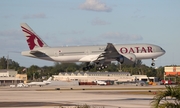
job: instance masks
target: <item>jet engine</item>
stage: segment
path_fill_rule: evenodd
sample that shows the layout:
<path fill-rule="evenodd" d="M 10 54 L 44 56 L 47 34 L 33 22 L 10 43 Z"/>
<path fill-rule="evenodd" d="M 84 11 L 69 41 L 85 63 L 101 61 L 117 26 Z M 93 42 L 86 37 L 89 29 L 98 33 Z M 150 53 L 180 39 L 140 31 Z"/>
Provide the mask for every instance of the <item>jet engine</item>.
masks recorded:
<path fill-rule="evenodd" d="M 117 59 L 117 61 L 121 63 L 121 64 L 125 64 L 130 65 L 136 63 L 136 56 L 133 54 L 123 54 L 125 55 L 120 55 Z"/>
<path fill-rule="evenodd" d="M 121 63 L 122 65 L 124 62 L 124 58 L 126 58 L 122 55 L 120 55 L 117 59 L 117 61 Z"/>

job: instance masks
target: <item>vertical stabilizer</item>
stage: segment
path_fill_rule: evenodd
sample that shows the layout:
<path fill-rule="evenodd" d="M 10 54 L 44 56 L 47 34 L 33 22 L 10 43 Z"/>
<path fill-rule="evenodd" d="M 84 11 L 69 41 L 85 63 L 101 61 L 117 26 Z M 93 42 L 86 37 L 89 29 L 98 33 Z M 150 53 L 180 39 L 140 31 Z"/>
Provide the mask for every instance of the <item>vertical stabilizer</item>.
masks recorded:
<path fill-rule="evenodd" d="M 21 23 L 21 27 L 24 34 L 26 38 L 28 45 L 31 51 L 32 50 L 36 48 L 47 47 L 49 46 L 34 32 L 26 23 L 25 23 Z"/>
<path fill-rule="evenodd" d="M 52 79 L 52 77 L 51 77 L 46 81 L 50 82 Z"/>

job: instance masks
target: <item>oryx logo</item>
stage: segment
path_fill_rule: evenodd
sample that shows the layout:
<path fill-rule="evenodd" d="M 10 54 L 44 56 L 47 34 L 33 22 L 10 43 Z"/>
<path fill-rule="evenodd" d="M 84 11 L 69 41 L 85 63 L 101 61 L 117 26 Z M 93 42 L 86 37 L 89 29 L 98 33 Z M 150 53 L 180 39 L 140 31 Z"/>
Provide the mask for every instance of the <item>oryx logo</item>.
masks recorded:
<path fill-rule="evenodd" d="M 35 46 L 42 47 L 43 47 L 44 44 L 43 43 L 36 35 L 29 30 L 24 27 L 21 26 L 23 32 L 27 33 L 29 35 L 26 35 L 27 39 L 28 47 L 29 45 L 30 50 L 33 50 Z"/>

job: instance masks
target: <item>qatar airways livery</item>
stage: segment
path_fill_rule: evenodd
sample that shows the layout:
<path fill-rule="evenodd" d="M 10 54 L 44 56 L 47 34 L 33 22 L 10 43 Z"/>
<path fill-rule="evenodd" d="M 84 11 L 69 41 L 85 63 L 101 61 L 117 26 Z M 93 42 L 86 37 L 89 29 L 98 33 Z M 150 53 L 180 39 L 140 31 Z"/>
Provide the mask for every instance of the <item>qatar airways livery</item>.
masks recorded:
<path fill-rule="evenodd" d="M 22 31 L 23 31 L 27 41 L 30 50 L 28 51 L 23 51 L 21 54 L 25 56 L 47 60 L 59 62 L 64 62 L 68 63 L 75 62 L 85 62 L 87 66 L 83 68 L 83 70 L 87 70 L 95 66 L 96 66 L 98 70 L 100 70 L 107 67 L 107 65 L 111 63 L 111 61 L 117 61 L 122 64 L 135 64 L 137 60 L 148 59 L 152 59 L 152 64 L 150 65 L 155 66 L 154 59 L 165 54 L 165 50 L 164 50 L 160 47 L 156 45 L 150 44 L 117 44 L 113 45 L 112 43 L 107 43 L 107 45 L 102 45 L 82 46 L 78 46 L 58 47 L 50 47 L 32 30 L 26 23 L 22 23 L 21 25 Z"/>

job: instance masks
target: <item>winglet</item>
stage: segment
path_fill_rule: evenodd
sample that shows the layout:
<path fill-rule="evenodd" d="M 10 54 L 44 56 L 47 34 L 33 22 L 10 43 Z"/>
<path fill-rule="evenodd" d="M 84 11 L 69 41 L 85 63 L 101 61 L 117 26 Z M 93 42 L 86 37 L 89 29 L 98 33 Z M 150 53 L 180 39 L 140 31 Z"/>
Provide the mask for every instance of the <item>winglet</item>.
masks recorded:
<path fill-rule="evenodd" d="M 26 23 L 21 23 L 21 25 L 22 31 L 23 31 L 27 41 L 28 45 L 31 51 L 32 50 L 36 48 L 47 47 L 49 46 L 34 32 Z"/>

